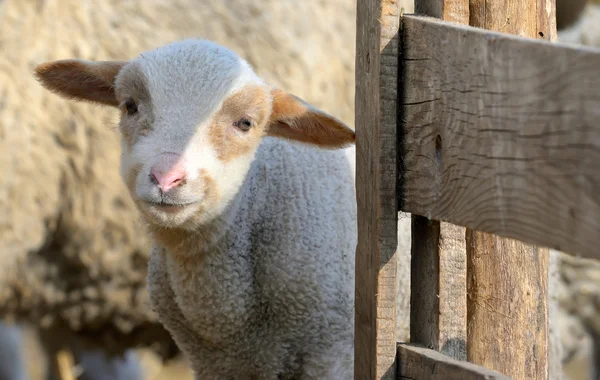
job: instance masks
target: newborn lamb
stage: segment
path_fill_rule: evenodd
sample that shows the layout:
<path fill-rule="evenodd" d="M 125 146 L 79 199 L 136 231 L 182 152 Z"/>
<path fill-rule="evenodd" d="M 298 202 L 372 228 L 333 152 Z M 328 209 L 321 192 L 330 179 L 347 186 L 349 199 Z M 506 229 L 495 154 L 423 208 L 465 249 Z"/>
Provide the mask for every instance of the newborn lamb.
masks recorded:
<path fill-rule="evenodd" d="M 154 310 L 189 359 L 197 380 L 351 379 L 353 375 L 354 291 L 354 259 L 357 233 L 354 182 L 354 131 L 337 119 L 293 95 L 265 83 L 242 58 L 227 48 L 205 40 L 185 40 L 143 53 L 132 61 L 102 61 L 65 60 L 43 63 L 35 71 L 43 86 L 63 97 L 116 107 L 121 111 L 119 128 L 122 138 L 121 175 L 145 221 L 154 243 L 149 265 L 148 286 Z"/>

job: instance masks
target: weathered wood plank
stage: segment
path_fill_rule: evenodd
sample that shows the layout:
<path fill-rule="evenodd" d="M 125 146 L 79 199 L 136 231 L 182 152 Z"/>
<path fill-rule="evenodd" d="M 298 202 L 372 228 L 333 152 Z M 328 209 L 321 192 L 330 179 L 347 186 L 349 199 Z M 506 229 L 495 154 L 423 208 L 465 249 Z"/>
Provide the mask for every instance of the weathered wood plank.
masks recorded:
<path fill-rule="evenodd" d="M 410 338 L 411 342 L 429 347 L 458 360 L 467 360 L 466 344 L 467 336 L 467 296 L 465 228 L 412 215 L 411 292 Z"/>
<path fill-rule="evenodd" d="M 548 356 L 548 265 L 549 257 L 547 248 L 540 249 L 527 243 L 483 232 L 467 229 L 469 294 L 467 356 L 470 361 L 518 379 L 532 379 L 547 380 L 549 375 Z M 554 0 L 471 0 L 477 9 L 470 21 L 471 26 L 527 37 L 549 39 L 556 35 L 555 25 Z"/>
<path fill-rule="evenodd" d="M 516 379 L 548 380 L 548 253 L 543 249 L 523 244 L 519 241 L 488 234 L 467 230 L 468 270 L 468 321 L 467 360 L 487 368 L 492 369 Z"/>
<path fill-rule="evenodd" d="M 465 228 L 415 215 L 412 215 L 411 284 L 411 304 L 410 331 L 411 341 L 439 351 L 455 359 L 466 360 L 467 317 L 466 292 L 466 261 Z M 469 0 L 415 0 L 415 10 L 423 14 L 441 18 L 445 21 L 459 23 L 469 23 Z"/>
<path fill-rule="evenodd" d="M 553 42 L 557 40 L 558 36 L 557 31 L 556 0 L 536 0 L 537 4 L 536 11 L 537 9 L 537 27 L 536 31 L 537 35 L 535 37 Z M 527 37 L 534 37 L 532 36 L 524 36 Z M 471 24 L 473 26 L 477 26 L 472 24 Z"/>
<path fill-rule="evenodd" d="M 495 33 L 465 26 L 443 23 L 433 18 L 405 15 L 403 31 L 404 104 L 401 109 L 404 138 L 403 175 L 400 181 L 400 210 L 556 249 L 600 260 L 600 196 L 600 84 L 600 51 Z"/>
<path fill-rule="evenodd" d="M 355 371 L 354 378 L 358 380 L 395 379 L 396 340 L 395 335 L 395 310 L 397 223 L 396 190 L 397 162 L 396 142 L 397 124 L 397 107 L 399 3 L 395 0 L 359 0 L 357 11 L 356 78 L 355 112 L 356 136 L 356 180 L 358 216 L 358 240 L 356 256 L 355 327 Z"/>
<path fill-rule="evenodd" d="M 418 14 L 438 18 L 445 21 L 463 24 L 469 24 L 469 0 L 415 0 L 415 13 Z"/>
<path fill-rule="evenodd" d="M 511 379 L 497 372 L 480 367 L 468 362 L 456 360 L 430 349 L 410 345 L 398 344 L 399 372 L 399 379 L 424 380 L 436 380 L 440 379 L 447 380 L 508 380 Z"/>

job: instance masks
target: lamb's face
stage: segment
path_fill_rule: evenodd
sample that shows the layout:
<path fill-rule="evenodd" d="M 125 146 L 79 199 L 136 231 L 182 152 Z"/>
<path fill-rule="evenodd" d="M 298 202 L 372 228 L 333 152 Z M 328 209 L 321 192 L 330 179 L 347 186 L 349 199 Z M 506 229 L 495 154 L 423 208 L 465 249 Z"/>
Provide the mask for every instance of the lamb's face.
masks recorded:
<path fill-rule="evenodd" d="M 338 120 L 294 96 L 266 85 L 238 55 L 223 47 L 204 40 L 189 40 L 169 45 L 143 54 L 133 61 L 92 62 L 79 60 L 65 60 L 45 63 L 36 68 L 36 75 L 45 87 L 65 97 L 95 102 L 116 107 L 121 110 L 120 129 L 122 137 L 122 153 L 121 174 L 142 214 L 152 223 L 161 227 L 193 228 L 212 219 L 223 211 L 239 190 L 262 138 L 267 135 L 294 140 L 326 148 L 338 148 L 354 143 L 354 131 Z"/>
<path fill-rule="evenodd" d="M 167 227 L 193 227 L 220 214 L 237 192 L 248 170 L 256 149 L 265 133 L 272 109 L 272 90 L 263 83 L 241 59 L 227 50 L 206 41 L 194 41 L 171 45 L 145 54 L 122 68 L 115 81 L 115 94 L 121 110 L 120 129 L 123 137 L 122 176 L 141 212 L 153 223 Z"/>

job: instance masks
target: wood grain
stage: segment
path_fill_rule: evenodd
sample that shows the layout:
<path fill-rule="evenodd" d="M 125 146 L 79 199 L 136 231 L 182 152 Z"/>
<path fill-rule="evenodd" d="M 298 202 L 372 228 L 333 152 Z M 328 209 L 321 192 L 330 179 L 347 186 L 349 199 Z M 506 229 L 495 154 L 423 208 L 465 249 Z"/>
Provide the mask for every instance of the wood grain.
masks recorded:
<path fill-rule="evenodd" d="M 559 330 L 560 321 L 558 300 L 560 289 L 560 274 L 559 253 L 553 250 L 549 250 L 547 263 L 548 271 L 548 360 L 548 380 L 563 380 L 564 376 L 562 362 L 562 343 Z M 557 6 L 558 0 L 538 0 L 537 10 L 538 14 L 538 38 L 554 42 L 558 39 L 557 29 L 558 23 L 557 14 L 558 10 Z M 550 1 L 550 7 L 546 7 L 549 1 Z"/>
<path fill-rule="evenodd" d="M 436 380 L 440 379 L 447 380 L 508 380 L 511 379 L 499 373 L 480 367 L 468 362 L 455 360 L 433 350 L 416 346 L 402 344 L 398 346 L 399 368 L 399 375 L 398 379 L 423 380 Z"/>
<path fill-rule="evenodd" d="M 404 137 L 400 203 L 401 210 L 426 217 L 557 249 L 589 258 L 600 259 L 600 196 L 600 84 L 600 50 L 505 35 L 459 25 L 452 25 L 430 18 L 407 15 L 403 18 L 403 76 L 405 92 L 401 111 Z"/>
<path fill-rule="evenodd" d="M 411 342 L 420 344 L 439 351 L 455 359 L 466 360 L 467 317 L 466 292 L 466 260 L 465 229 L 451 224 L 428 219 L 422 216 L 412 215 L 411 284 L 411 324 L 410 330 Z M 444 21 L 458 23 L 469 23 L 469 0 L 415 0 L 415 7 L 417 12 L 443 19 Z"/>
<path fill-rule="evenodd" d="M 468 326 L 467 357 L 469 361 L 487 368 L 492 369 L 516 379 L 548 379 L 548 254 L 546 250 L 524 244 L 519 241 L 488 234 L 467 230 L 468 270 Z"/>
<path fill-rule="evenodd" d="M 466 255 L 465 228 L 413 215 L 412 219 L 411 315 L 410 333 L 411 343 L 420 344 L 436 350 L 457 360 L 466 360 L 467 320 Z"/>
<path fill-rule="evenodd" d="M 359 0 L 357 11 L 356 79 L 355 108 L 356 140 L 356 180 L 358 216 L 358 241 L 356 255 L 355 328 L 355 380 L 385 379 L 396 380 L 395 305 L 397 230 L 396 180 L 397 176 L 397 112 L 399 3 L 395 0 Z"/>
<path fill-rule="evenodd" d="M 415 0 L 415 13 L 422 15 L 438 18 L 448 22 L 467 24 L 469 23 L 469 0 Z"/>
<path fill-rule="evenodd" d="M 558 37 L 557 31 L 556 0 L 536 0 L 537 6 L 536 8 L 537 12 L 537 31 L 536 29 L 537 34 L 535 37 L 539 39 L 543 39 L 554 42 Z M 529 38 L 534 36 L 525 36 Z"/>
<path fill-rule="evenodd" d="M 469 360 L 518 379 L 548 379 L 549 374 L 548 355 L 548 314 L 548 271 L 549 251 L 526 243 L 495 235 L 468 229 L 467 234 L 468 260 L 468 334 L 467 355 Z M 470 25 L 495 31 L 533 38 L 550 39 L 556 35 L 555 13 L 555 2 L 550 0 L 471 0 L 472 10 Z M 545 108 L 529 110 L 532 115 L 543 113 Z M 512 101 L 517 101 L 520 96 L 514 96 Z"/>

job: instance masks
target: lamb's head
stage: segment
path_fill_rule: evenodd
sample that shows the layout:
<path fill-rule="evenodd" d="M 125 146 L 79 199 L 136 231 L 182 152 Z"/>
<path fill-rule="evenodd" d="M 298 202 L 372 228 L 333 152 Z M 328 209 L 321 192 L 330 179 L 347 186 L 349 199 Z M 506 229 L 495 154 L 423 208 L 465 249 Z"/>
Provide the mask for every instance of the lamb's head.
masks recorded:
<path fill-rule="evenodd" d="M 89 101 L 118 108 L 121 112 L 119 127 L 122 138 L 122 154 L 121 173 L 138 207 L 147 220 L 161 227 L 193 228 L 219 215 L 236 194 L 246 175 L 258 146 L 264 136 L 290 139 L 324 148 L 339 148 L 354 143 L 354 132 L 340 121 L 283 90 L 271 87 L 258 77 L 247 63 L 232 51 L 206 40 L 185 40 L 144 53 L 132 61 L 105 61 L 63 60 L 44 63 L 36 68 L 36 76 L 45 87 L 66 98 Z"/>

